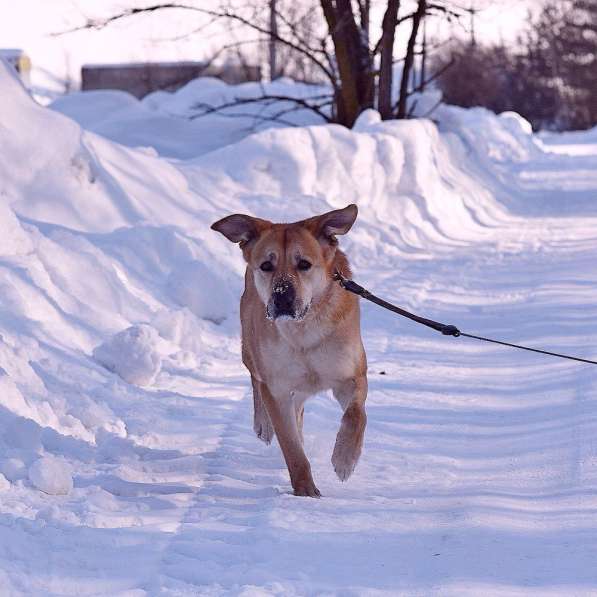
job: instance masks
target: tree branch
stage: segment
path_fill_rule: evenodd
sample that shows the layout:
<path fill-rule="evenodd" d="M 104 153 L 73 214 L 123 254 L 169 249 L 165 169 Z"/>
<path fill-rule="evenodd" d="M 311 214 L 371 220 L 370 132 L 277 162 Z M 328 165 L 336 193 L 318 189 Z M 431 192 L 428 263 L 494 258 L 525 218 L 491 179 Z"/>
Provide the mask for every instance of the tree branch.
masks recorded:
<path fill-rule="evenodd" d="M 222 104 L 216 106 L 203 103 L 198 104 L 193 107 L 204 110 L 203 111 L 190 117 L 191 120 L 213 113 L 220 112 L 227 109 L 245 105 L 256 104 L 262 103 L 266 107 L 274 104 L 278 102 L 290 102 L 296 105 L 296 110 L 302 109 L 306 109 L 314 112 L 326 122 L 332 122 L 331 118 L 320 109 L 334 102 L 332 94 L 323 94 L 306 99 L 298 98 L 294 98 L 287 96 L 271 94 L 264 94 L 260 96 L 249 98 L 237 98 L 233 101 Z M 311 103 L 311 100 L 316 100 L 319 99 L 324 99 L 327 101 L 320 103 Z M 227 116 L 234 116 L 239 114 L 224 114 Z M 251 117 L 258 117 L 260 116 L 252 113 Z"/>
<path fill-rule="evenodd" d="M 321 69 L 331 81 L 334 75 L 323 62 L 316 57 L 310 49 L 302 47 L 278 34 L 273 35 L 269 29 L 254 22 L 249 19 L 228 10 L 213 10 L 177 2 L 166 2 L 139 8 L 132 8 L 126 9 L 119 13 L 102 19 L 88 19 L 85 24 L 62 32 L 51 34 L 57 36 L 86 29 L 101 29 L 116 21 L 146 13 L 151 13 L 159 10 L 174 9 L 182 9 L 192 11 L 218 19 L 230 19 L 248 27 L 262 34 L 273 37 L 278 42 L 304 55 Z"/>

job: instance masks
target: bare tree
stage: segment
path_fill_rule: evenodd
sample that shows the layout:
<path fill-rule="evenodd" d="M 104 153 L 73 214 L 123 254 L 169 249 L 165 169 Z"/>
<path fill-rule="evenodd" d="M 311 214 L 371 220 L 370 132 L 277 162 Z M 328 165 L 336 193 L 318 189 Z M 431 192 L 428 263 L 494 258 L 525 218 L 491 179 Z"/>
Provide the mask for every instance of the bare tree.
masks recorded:
<path fill-rule="evenodd" d="M 218 21 L 225 20 L 239 25 L 256 34 L 256 41 L 268 47 L 271 79 L 281 74 L 294 74 L 281 65 L 300 65 L 306 74 L 308 64 L 313 78 L 328 83 L 330 90 L 330 101 L 311 103 L 307 100 L 285 99 L 304 109 L 313 108 L 316 113 L 327 116 L 327 120 L 351 127 L 361 112 L 369 108 L 377 107 L 383 119 L 408 117 L 407 100 L 411 93 L 424 87 L 426 80 L 420 77 L 418 85 L 411 83 L 418 36 L 423 20 L 433 14 L 448 18 L 458 16 L 458 10 L 453 9 L 449 0 L 417 0 L 415 12 L 400 15 L 401 0 L 385 0 L 385 10 L 379 38 L 374 45 L 371 41 L 371 0 L 312 0 L 312 4 L 301 11 L 298 4 L 290 0 L 258 0 L 244 4 L 242 8 L 235 7 L 229 2 L 223 0 L 202 6 L 180 2 L 160 2 L 149 6 L 127 9 L 102 20 L 90 20 L 76 29 L 104 27 L 117 20 L 145 13 L 171 9 L 185 9 Z M 408 22 L 412 23 L 404 58 L 397 104 L 392 104 L 392 90 L 394 86 L 395 46 L 398 25 Z M 266 101 L 273 98 L 265 94 L 259 100 Z M 328 104 L 331 108 L 326 114 Z"/>

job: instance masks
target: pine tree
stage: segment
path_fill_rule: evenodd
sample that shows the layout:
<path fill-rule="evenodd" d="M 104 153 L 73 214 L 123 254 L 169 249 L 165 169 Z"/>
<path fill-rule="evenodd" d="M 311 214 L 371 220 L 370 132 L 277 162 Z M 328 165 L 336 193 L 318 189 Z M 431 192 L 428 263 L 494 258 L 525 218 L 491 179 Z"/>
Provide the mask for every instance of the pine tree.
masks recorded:
<path fill-rule="evenodd" d="M 597 124 L 597 95 L 595 91 L 597 84 L 597 0 L 571 0 L 557 1 L 552 0 L 545 5 L 534 23 L 530 34 L 527 39 L 525 60 L 528 70 L 527 76 L 552 99 L 551 106 L 554 110 L 553 119 L 557 128 L 586 128 Z M 553 102 L 554 92 L 558 95 L 558 101 Z"/>
<path fill-rule="evenodd" d="M 557 40 L 557 48 L 564 79 L 573 97 L 569 118 L 577 127 L 582 128 L 594 125 L 597 120 L 597 0 L 574 0 L 569 2 Z"/>

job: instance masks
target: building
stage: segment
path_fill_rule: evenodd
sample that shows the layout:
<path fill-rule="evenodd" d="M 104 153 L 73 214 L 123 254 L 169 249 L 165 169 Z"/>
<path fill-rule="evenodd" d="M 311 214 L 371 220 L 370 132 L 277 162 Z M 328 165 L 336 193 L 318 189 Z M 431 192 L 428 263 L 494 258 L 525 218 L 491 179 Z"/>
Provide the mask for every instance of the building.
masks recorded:
<path fill-rule="evenodd" d="M 82 66 L 81 90 L 115 89 L 128 92 L 140 99 L 151 92 L 158 90 L 173 91 L 183 86 L 191 80 L 201 76 L 207 76 L 218 77 L 228 83 L 239 83 L 247 81 L 257 81 L 261 79 L 261 69 L 255 66 L 233 65 L 226 65 L 219 67 L 199 62 L 165 62 L 159 63 L 100 64 L 94 65 L 86 65 Z"/>

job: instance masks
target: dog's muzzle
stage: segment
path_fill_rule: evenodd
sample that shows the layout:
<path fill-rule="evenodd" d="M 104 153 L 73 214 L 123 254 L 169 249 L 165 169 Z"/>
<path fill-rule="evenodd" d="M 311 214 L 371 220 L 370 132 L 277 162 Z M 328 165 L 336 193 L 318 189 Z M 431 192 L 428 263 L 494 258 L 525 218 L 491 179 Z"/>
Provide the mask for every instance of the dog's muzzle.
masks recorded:
<path fill-rule="evenodd" d="M 296 292 L 293 284 L 287 280 L 282 280 L 274 285 L 271 297 L 266 308 L 267 318 L 275 320 L 279 318 L 284 319 L 292 319 L 297 320 L 303 318 L 307 311 L 308 307 L 301 308 L 296 298 Z"/>

